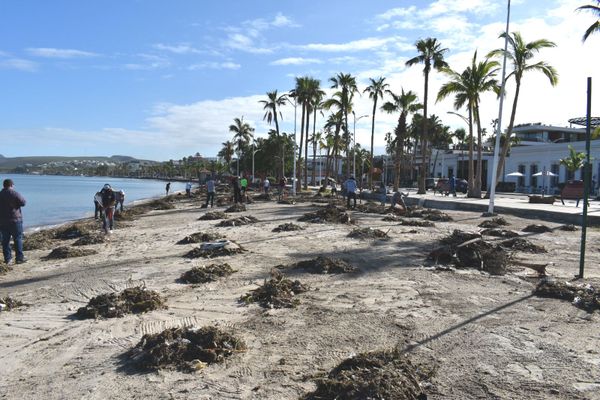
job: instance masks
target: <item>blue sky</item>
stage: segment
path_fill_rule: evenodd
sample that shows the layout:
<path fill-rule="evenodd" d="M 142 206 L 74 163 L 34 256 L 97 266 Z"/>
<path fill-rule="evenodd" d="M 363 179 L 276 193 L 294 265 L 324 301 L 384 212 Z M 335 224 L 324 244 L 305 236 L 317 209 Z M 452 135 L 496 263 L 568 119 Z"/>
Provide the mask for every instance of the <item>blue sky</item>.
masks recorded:
<path fill-rule="evenodd" d="M 453 69 L 463 71 L 476 49 L 482 55 L 504 44 L 498 37 L 505 24 L 506 0 L 369 1 L 358 0 L 298 1 L 267 1 L 117 0 L 95 1 L 61 0 L 0 1 L 0 154 L 10 157 L 30 155 L 125 155 L 158 160 L 175 159 L 198 152 L 212 157 L 231 136 L 227 129 L 233 118 L 242 116 L 256 128 L 256 136 L 264 136 L 270 127 L 262 120 L 263 112 L 259 101 L 268 90 L 290 91 L 296 76 L 309 75 L 321 80 L 323 87 L 329 87 L 327 79 L 339 72 L 355 74 L 362 91 L 369 77 L 385 76 L 393 91 L 412 90 L 423 96 L 422 66 L 406 67 L 403 63 L 416 54 L 414 44 L 419 38 L 435 37 L 449 50 L 445 57 Z M 557 67 L 561 83 L 553 89 L 543 76 L 530 75 L 523 85 L 516 123 L 541 122 L 566 126 L 569 118 L 585 114 L 585 78 L 597 74 L 596 59 L 600 37 L 592 37 L 583 45 L 580 37 L 593 20 L 591 15 L 573 11 L 590 0 L 512 0 L 511 31 L 519 30 L 527 41 L 545 38 L 556 42 L 557 48 L 543 51 L 538 58 Z M 385 132 L 392 130 L 398 116 L 377 113 L 376 152 L 383 149 Z M 453 128 L 461 127 L 461 120 L 446 113 L 453 110 L 450 100 L 430 105 L 431 111 Z M 497 99 L 484 96 L 482 115 L 484 126 L 497 116 Z M 367 147 L 370 136 L 370 117 L 357 122 L 357 141 Z M 372 106 L 366 94 L 355 101 L 356 115 L 370 114 Z M 282 130 L 293 132 L 294 109 L 286 106 Z M 433 97 L 446 77 L 435 72 L 430 80 Z M 506 121 L 512 100 L 512 85 L 508 85 Z"/>

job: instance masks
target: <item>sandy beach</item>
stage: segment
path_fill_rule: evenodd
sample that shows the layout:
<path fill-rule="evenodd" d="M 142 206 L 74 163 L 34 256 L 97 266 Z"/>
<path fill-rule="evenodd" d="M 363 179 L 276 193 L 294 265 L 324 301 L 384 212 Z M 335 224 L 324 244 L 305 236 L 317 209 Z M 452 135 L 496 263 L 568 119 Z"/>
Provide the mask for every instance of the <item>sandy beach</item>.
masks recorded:
<path fill-rule="evenodd" d="M 79 247 L 97 250 L 97 254 L 63 259 L 45 259 L 53 248 L 72 245 L 76 239 L 51 241 L 46 248 L 25 252 L 30 261 L 0 276 L 0 294 L 22 301 L 26 305 L 0 314 L 0 399 L 298 399 L 315 390 L 315 381 L 345 359 L 364 352 L 396 348 L 414 363 L 431 372 L 420 384 L 427 399 L 600 399 L 600 314 L 587 312 L 566 301 L 531 295 L 540 278 L 533 269 L 510 264 L 508 274 L 497 276 L 471 269 L 437 267 L 426 257 L 452 230 L 477 231 L 484 218 L 476 212 L 447 211 L 453 220 L 430 227 L 405 226 L 393 221 L 383 221 L 381 214 L 348 211 L 355 224 L 297 222 L 299 217 L 320 207 L 310 200 L 292 205 L 268 201 L 254 201 L 245 212 L 230 214 L 230 219 L 241 215 L 257 217 L 258 222 L 242 226 L 216 227 L 218 221 L 197 219 L 207 212 L 226 208 L 200 209 L 201 198 L 175 200 L 173 210 L 152 210 L 131 221 L 117 222 L 115 232 L 103 243 Z M 194 327 L 213 326 L 233 333 L 244 341 L 248 349 L 193 373 L 169 369 L 150 372 L 137 370 L 122 356 L 139 342 L 144 334 L 156 334 L 170 327 Z M 284 274 L 310 287 L 296 297 L 299 303 L 295 308 L 270 309 L 239 302 L 240 297 L 262 285 L 274 267 L 322 256 L 342 259 L 359 269 L 355 274 L 316 274 L 284 269 Z M 545 233 L 523 233 L 522 229 L 536 221 L 505 215 L 509 228 L 548 251 L 544 253 L 516 252 L 519 258 L 533 264 L 547 264 L 547 275 L 557 281 L 571 281 L 578 270 L 580 231 L 561 231 L 557 223 L 543 222 L 553 230 Z M 119 318 L 77 319 L 73 314 L 94 296 L 140 285 L 164 295 L 168 308 Z M 212 259 L 182 257 L 199 244 L 176 245 L 179 240 L 196 232 L 217 232 L 246 249 L 244 253 Z M 177 281 L 181 274 L 193 267 L 215 262 L 226 262 L 237 272 L 213 282 L 191 286 Z M 588 229 L 587 283 L 600 287 L 599 229 Z M 356 227 L 377 228 L 389 234 L 390 240 L 349 238 L 348 234 Z M 272 229 L 290 221 L 304 230 L 275 233 Z"/>

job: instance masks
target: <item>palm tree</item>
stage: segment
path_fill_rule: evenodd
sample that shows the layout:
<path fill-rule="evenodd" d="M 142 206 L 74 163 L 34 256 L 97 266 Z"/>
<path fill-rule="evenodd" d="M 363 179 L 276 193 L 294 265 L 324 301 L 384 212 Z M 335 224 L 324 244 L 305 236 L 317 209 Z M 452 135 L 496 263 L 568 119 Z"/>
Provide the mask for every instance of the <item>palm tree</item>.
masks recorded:
<path fill-rule="evenodd" d="M 442 72 L 446 74 L 450 79 L 447 83 L 443 84 L 438 93 L 437 98 L 437 102 L 452 94 L 455 94 L 454 103 L 455 110 L 458 110 L 466 105 L 468 110 L 469 132 L 470 141 L 469 150 L 469 197 L 481 198 L 482 164 L 482 132 L 479 109 L 480 101 L 480 94 L 490 91 L 494 91 L 498 94 L 500 91 L 497 80 L 493 77 L 497 71 L 498 63 L 487 59 L 477 62 L 477 51 L 475 51 L 472 60 L 471 66 L 467 67 L 461 74 L 449 68 L 442 69 Z M 473 179 L 473 119 L 476 124 L 478 141 L 477 170 Z"/>
<path fill-rule="evenodd" d="M 375 123 L 375 119 L 377 108 L 377 103 L 379 98 L 383 99 L 385 93 L 390 94 L 392 93 L 388 90 L 389 84 L 385 83 L 385 77 L 381 77 L 377 79 L 369 78 L 371 84 L 367 86 L 363 93 L 369 93 L 369 98 L 373 100 L 372 121 L 371 143 L 370 156 L 370 164 L 373 165 L 374 137 Z M 373 189 L 372 180 L 372 170 L 368 177 L 368 185 L 371 190 Z"/>
<path fill-rule="evenodd" d="M 223 158 L 227 166 L 227 171 L 230 172 L 231 168 L 231 162 L 234 152 L 234 146 L 233 142 L 229 141 L 227 141 L 222 143 L 222 148 L 217 155 L 219 157 Z"/>
<path fill-rule="evenodd" d="M 411 114 L 417 111 L 423 107 L 420 103 L 417 102 L 417 95 L 411 91 L 405 92 L 403 88 L 401 88 L 401 94 L 399 95 L 389 92 L 392 97 L 393 101 L 384 103 L 382 107 L 383 110 L 389 113 L 400 112 L 397 126 L 395 130 L 396 140 L 395 163 L 395 171 L 394 190 L 397 191 L 400 185 L 401 165 L 401 159 L 403 154 L 405 141 L 407 140 L 407 132 L 408 128 L 407 123 L 407 117 Z"/>
<path fill-rule="evenodd" d="M 279 129 L 278 116 L 283 119 L 280 109 L 283 106 L 287 104 L 288 100 L 287 94 L 278 95 L 278 91 L 274 90 L 266 93 L 267 97 L 267 100 L 260 100 L 259 102 L 263 104 L 263 109 L 266 110 L 263 120 L 266 119 L 269 126 L 273 121 L 275 124 L 277 137 L 279 137 L 280 133 Z M 283 177 L 283 167 L 284 169 L 283 160 L 284 149 L 282 146 L 281 151 L 282 156 L 281 161 L 282 175 Z"/>
<path fill-rule="evenodd" d="M 448 66 L 444 59 L 444 53 L 449 49 L 443 48 L 436 38 L 421 39 L 415 43 L 419 54 L 405 62 L 408 67 L 419 63 L 425 64 L 423 70 L 424 78 L 423 124 L 421 138 L 421 154 L 422 160 L 419 181 L 419 186 L 418 193 L 423 195 L 426 191 L 425 186 L 425 180 L 428 168 L 428 161 L 426 157 L 428 136 L 426 127 L 427 119 L 428 93 L 429 75 L 432 67 L 438 71 Z"/>
<path fill-rule="evenodd" d="M 340 143 L 340 132 L 342 128 L 343 124 L 343 114 L 339 106 L 340 103 L 337 103 L 338 111 L 330 114 L 326 121 L 324 128 L 326 129 L 334 129 L 333 142 L 331 147 L 332 151 L 333 169 L 335 178 L 337 179 L 337 158 L 339 153 Z M 332 98 L 324 101 L 324 108 L 329 109 L 335 101 L 338 99 Z M 330 169 L 327 169 L 327 176 L 329 176 Z"/>
<path fill-rule="evenodd" d="M 588 27 L 583 36 L 584 43 L 591 34 L 600 32 L 600 0 L 596 0 L 598 5 L 585 5 L 577 8 L 578 11 L 586 10 L 595 13 L 598 19 Z"/>
<path fill-rule="evenodd" d="M 512 35 L 508 35 L 508 42 L 510 47 L 506 52 L 506 57 L 513 63 L 513 69 L 507 77 L 507 80 L 514 76 L 515 84 L 515 92 L 509 124 L 506 131 L 508 140 L 505 141 L 498 164 L 496 177 L 492 177 L 493 181 L 492 184 L 496 185 L 503 169 L 506 157 L 510 146 L 513 127 L 516 114 L 518 101 L 523 75 L 526 72 L 533 71 L 542 72 L 548 79 L 551 85 L 554 86 L 558 83 L 558 75 L 555 68 L 543 61 L 540 61 L 530 65 L 529 62 L 541 49 L 556 47 L 555 43 L 544 39 L 540 39 L 532 42 L 526 43 L 519 32 L 513 32 Z M 505 49 L 496 49 L 489 53 L 487 57 L 494 56 L 505 56 Z M 507 38 L 506 32 L 500 35 L 501 38 Z"/>
<path fill-rule="evenodd" d="M 312 134 L 311 140 L 313 152 L 313 161 L 312 166 L 313 164 L 312 177 L 312 184 L 315 185 L 316 183 L 316 159 L 317 147 L 320 146 L 323 141 L 324 136 L 322 132 L 321 131 L 317 132 L 313 131 L 313 136 Z M 313 128 L 315 126 L 314 122 L 313 124 Z M 321 164 L 322 160 L 320 160 Z"/>
<path fill-rule="evenodd" d="M 234 124 L 229 125 L 229 131 L 234 134 L 233 139 L 235 146 L 236 152 L 238 156 L 237 169 L 237 175 L 239 176 L 240 172 L 239 170 L 240 158 L 242 154 L 244 148 L 247 147 L 250 141 L 253 137 L 254 128 L 247 123 L 243 121 L 243 117 L 241 118 L 234 118 Z"/>
<path fill-rule="evenodd" d="M 573 173 L 578 170 L 584 168 L 586 161 L 586 154 L 583 152 L 576 152 L 572 145 L 568 145 L 570 155 L 566 158 L 559 160 L 559 164 L 564 165 L 569 172 Z"/>
<path fill-rule="evenodd" d="M 350 161 L 349 142 L 348 138 L 350 137 L 348 121 L 348 115 L 352 110 L 353 102 L 352 104 L 353 95 L 358 92 L 356 81 L 356 78 L 350 74 L 338 73 L 337 75 L 329 79 L 332 84 L 331 88 L 335 89 L 339 89 L 339 95 L 341 110 L 344 117 L 344 136 L 346 140 L 347 171 L 347 174 L 350 175 Z"/>
<path fill-rule="evenodd" d="M 304 156 L 305 160 L 308 160 L 309 124 L 309 115 L 311 111 L 313 114 L 313 136 L 316 131 L 316 124 L 317 112 L 322 106 L 322 100 L 326 93 L 320 89 L 320 81 L 316 79 L 310 78 L 307 85 L 308 97 L 307 107 L 306 130 L 305 152 Z M 304 188 L 306 191 L 308 184 L 308 177 L 307 175 L 308 171 L 306 167 L 304 170 Z M 313 182 L 315 174 L 314 159 L 313 160 Z M 314 148 L 314 141 L 313 146 Z"/>

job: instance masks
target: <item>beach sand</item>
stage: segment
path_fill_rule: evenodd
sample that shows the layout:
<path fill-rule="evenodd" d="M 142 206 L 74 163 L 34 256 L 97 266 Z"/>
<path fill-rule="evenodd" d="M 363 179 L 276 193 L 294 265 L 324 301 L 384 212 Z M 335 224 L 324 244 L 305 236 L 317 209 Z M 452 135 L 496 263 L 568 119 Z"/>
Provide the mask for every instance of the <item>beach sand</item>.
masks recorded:
<path fill-rule="evenodd" d="M 151 211 L 134 220 L 119 224 L 107 242 L 83 247 L 98 250 L 96 255 L 56 260 L 42 260 L 53 248 L 76 241 L 54 241 L 49 248 L 26 252 L 29 261 L 0 276 L 0 295 L 22 300 L 27 306 L 0 314 L 0 399 L 296 399 L 316 389 L 314 381 L 345 359 L 362 352 L 399 348 L 415 363 L 431 370 L 433 375 L 421 385 L 429 399 L 600 399 L 600 313 L 589 314 L 566 301 L 530 296 L 539 279 L 532 269 L 515 267 L 505 276 L 494 276 L 474 270 L 435 269 L 425 256 L 455 229 L 476 230 L 483 217 L 473 212 L 450 211 L 453 222 L 435 222 L 435 227 L 413 227 L 382 221 L 382 215 L 350 211 L 358 226 L 368 226 L 386 231 L 391 240 L 358 240 L 347 237 L 352 225 L 297 222 L 297 218 L 315 208 L 310 201 L 289 205 L 261 201 L 249 205 L 248 211 L 230 216 L 253 215 L 259 222 L 235 227 L 215 227 L 219 221 L 197 220 L 203 213 L 226 208 L 200 209 L 200 199 L 176 201 L 176 209 Z M 181 326 L 216 326 L 243 339 L 248 349 L 192 374 L 173 370 L 142 372 L 123 362 L 123 354 L 137 344 L 143 335 Z M 297 308 L 265 309 L 255 304 L 243 305 L 237 299 L 262 284 L 274 266 L 314 258 L 320 255 L 341 258 L 360 269 L 358 273 L 316 275 L 294 270 L 285 274 L 311 287 L 308 292 L 297 295 Z M 168 309 L 110 319 L 76 319 L 72 315 L 94 296 L 142 285 L 165 296 Z M 533 263 L 553 262 L 546 270 L 556 280 L 571 280 L 578 271 L 580 232 L 556 231 L 526 236 L 529 241 L 546 247 L 548 254 L 518 253 L 521 258 Z M 182 257 L 198 244 L 176 245 L 177 241 L 197 231 L 216 231 L 247 249 L 245 253 L 208 260 Z M 176 281 L 184 271 L 215 262 L 227 262 L 237 273 L 210 283 L 190 286 Z M 600 287 L 599 229 L 588 230 L 588 281 Z M 511 226 L 504 228 L 517 231 L 537 221 L 505 216 Z M 276 233 L 272 229 L 288 221 L 302 226 L 305 230 Z M 543 223 L 555 229 L 559 224 Z"/>

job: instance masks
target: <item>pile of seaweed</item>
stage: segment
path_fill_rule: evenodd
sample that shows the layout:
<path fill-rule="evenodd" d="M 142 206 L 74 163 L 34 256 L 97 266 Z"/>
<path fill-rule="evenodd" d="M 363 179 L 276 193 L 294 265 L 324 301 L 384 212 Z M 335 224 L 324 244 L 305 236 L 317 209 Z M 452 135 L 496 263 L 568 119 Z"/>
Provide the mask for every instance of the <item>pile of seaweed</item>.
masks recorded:
<path fill-rule="evenodd" d="M 558 229 L 564 231 L 578 231 L 578 227 L 572 224 L 567 224 L 559 227 Z"/>
<path fill-rule="evenodd" d="M 510 230 L 493 228 L 489 228 L 481 231 L 481 234 L 484 235 L 496 237 L 507 238 L 514 238 L 519 236 L 520 235 L 516 232 Z"/>
<path fill-rule="evenodd" d="M 117 221 L 132 221 L 136 219 L 136 217 L 143 213 L 142 210 L 134 208 L 128 209 L 130 210 L 116 212 L 114 215 L 114 219 Z"/>
<path fill-rule="evenodd" d="M 284 277 L 280 272 L 272 272 L 272 277 L 261 286 L 240 297 L 240 301 L 246 304 L 256 303 L 265 308 L 294 308 L 301 302 L 295 296 L 308 290 L 308 287 L 304 285 L 298 280 L 293 281 Z"/>
<path fill-rule="evenodd" d="M 62 246 L 52 250 L 44 259 L 48 260 L 53 259 L 62 259 L 69 258 L 86 256 L 90 255 L 97 254 L 97 251 L 93 249 L 74 248 L 66 246 Z"/>
<path fill-rule="evenodd" d="M 419 400 L 427 398 L 421 389 L 419 384 L 421 375 L 416 367 L 410 362 L 408 358 L 396 350 L 391 351 L 379 351 L 364 353 L 344 360 L 328 373 L 326 377 L 321 378 L 316 381 L 317 387 L 315 391 L 304 396 L 302 400 L 370 399 L 385 400 L 389 399 L 402 400 Z"/>
<path fill-rule="evenodd" d="M 452 217 L 447 214 L 435 209 L 424 208 L 418 206 L 414 207 L 409 207 L 407 211 L 402 210 L 402 212 L 405 216 L 413 218 L 421 218 L 432 221 L 437 221 L 444 222 L 453 221 Z"/>
<path fill-rule="evenodd" d="M 328 274 L 349 273 L 356 272 L 357 268 L 351 265 L 344 260 L 322 256 L 318 256 L 317 258 L 298 262 L 289 266 L 289 268 L 297 269 L 301 269 L 309 273 L 316 274 Z"/>
<path fill-rule="evenodd" d="M 197 219 L 202 220 L 214 220 L 227 219 L 228 217 L 224 212 L 218 211 L 214 211 L 216 212 L 208 212 Z"/>
<path fill-rule="evenodd" d="M 232 227 L 246 225 L 258 222 L 258 219 L 252 216 L 243 216 L 236 218 L 232 219 L 224 220 L 220 222 L 215 226 L 219 227 Z"/>
<path fill-rule="evenodd" d="M 359 239 L 386 239 L 386 240 L 390 238 L 387 233 L 381 230 L 368 227 L 362 228 L 356 228 L 351 231 L 348 235 L 348 237 Z"/>
<path fill-rule="evenodd" d="M 86 306 L 78 309 L 75 315 L 79 318 L 96 318 L 100 317 L 109 318 L 122 317 L 126 314 L 135 313 L 135 314 L 142 313 L 158 309 L 166 308 L 165 299 L 155 291 L 147 290 L 143 287 L 128 288 L 119 293 L 109 293 L 100 295 L 92 298 Z"/>
<path fill-rule="evenodd" d="M 235 272 L 228 263 L 224 263 L 222 264 L 211 264 L 207 266 L 198 267 L 194 267 L 181 275 L 180 280 L 185 283 L 196 284 L 201 283 L 205 283 L 215 281 L 219 278 L 223 277 L 228 276 Z"/>
<path fill-rule="evenodd" d="M 273 232 L 277 232 L 292 231 L 304 230 L 305 229 L 301 226 L 293 223 L 285 223 L 280 225 L 273 229 Z"/>
<path fill-rule="evenodd" d="M 53 232 L 50 230 L 44 230 L 35 232 L 31 233 L 27 233 L 24 237 L 23 248 L 26 251 L 35 250 L 47 248 L 51 246 L 53 242 L 54 236 Z"/>
<path fill-rule="evenodd" d="M 226 213 L 242 212 L 247 211 L 246 206 L 243 204 L 236 203 L 226 209 L 225 212 Z"/>
<path fill-rule="evenodd" d="M 293 205 L 297 204 L 295 199 L 283 199 L 278 201 L 278 204 Z"/>
<path fill-rule="evenodd" d="M 326 222 L 347 224 L 351 223 L 350 217 L 344 209 L 333 204 L 329 204 L 315 212 L 307 213 L 300 217 L 297 221 L 301 221 L 315 223 L 322 223 Z"/>
<path fill-rule="evenodd" d="M 42 249 L 47 248 L 52 246 L 54 240 L 69 240 L 82 237 L 90 233 L 94 229 L 96 228 L 94 220 L 90 222 L 79 222 L 68 225 L 50 229 L 43 230 L 31 233 L 27 233 L 24 238 L 23 246 L 25 251 Z"/>
<path fill-rule="evenodd" d="M 197 232 L 189 235 L 177 242 L 177 244 L 189 244 L 207 242 L 211 242 L 223 238 L 224 236 L 218 233 L 214 232 Z"/>
<path fill-rule="evenodd" d="M 534 244 L 527 240 L 519 237 L 516 237 L 503 241 L 500 243 L 502 247 L 509 248 L 513 250 L 517 250 L 525 252 L 534 253 L 546 253 L 547 251 L 543 246 L 539 246 Z"/>
<path fill-rule="evenodd" d="M 400 225 L 406 226 L 427 227 L 435 227 L 434 223 L 430 221 L 413 220 L 405 219 L 399 219 L 400 223 Z"/>
<path fill-rule="evenodd" d="M 260 200 L 269 201 L 273 199 L 271 195 L 268 193 L 262 193 L 253 197 L 253 200 Z"/>
<path fill-rule="evenodd" d="M 403 218 L 400 216 L 393 214 L 387 214 L 386 216 L 382 218 L 382 221 L 389 222 L 399 222 L 403 221 Z"/>
<path fill-rule="evenodd" d="M 209 364 L 221 362 L 227 357 L 246 350 L 245 342 L 236 337 L 215 327 L 208 327 L 196 328 L 185 327 L 167 329 L 160 333 L 144 335 L 138 344 L 124 355 L 130 359 L 142 369 L 154 371 L 167 368 L 175 368 L 181 371 L 190 372 L 200 370 Z"/>
<path fill-rule="evenodd" d="M 210 258 L 233 255 L 241 253 L 246 250 L 236 243 L 232 241 L 224 240 L 220 240 L 222 241 L 204 243 L 199 247 L 192 250 L 185 254 L 184 257 L 189 258 Z"/>
<path fill-rule="evenodd" d="M 82 236 L 76 241 L 72 244 L 75 246 L 90 245 L 102 243 L 106 242 L 106 235 L 99 233 L 95 232 L 91 232 Z"/>
<path fill-rule="evenodd" d="M 151 201 L 141 206 L 142 209 L 159 210 L 170 210 L 175 208 L 175 206 L 170 202 L 174 199 L 171 197 L 165 197 L 167 198 L 163 198 Z"/>
<path fill-rule="evenodd" d="M 17 300 L 14 299 L 8 296 L 4 297 L 0 297 L 0 311 L 9 311 L 16 308 L 20 307 L 24 305 L 21 301 Z"/>
<path fill-rule="evenodd" d="M 4 263 L 0 263 L 0 275 L 3 274 L 4 274 L 12 270 L 12 267 L 9 265 Z"/>
<path fill-rule="evenodd" d="M 503 247 L 484 241 L 479 233 L 469 232 L 454 230 L 452 234 L 441 240 L 443 246 L 436 248 L 429 254 L 428 258 L 433 260 L 437 263 L 452 263 L 458 268 L 462 268 L 475 269 L 488 272 L 493 275 L 505 275 L 511 256 Z"/>
<path fill-rule="evenodd" d="M 360 204 L 356 206 L 356 210 L 365 213 L 371 213 L 382 214 L 386 212 L 386 211 L 385 207 L 379 204 L 375 203 L 368 203 L 364 204 Z"/>
<path fill-rule="evenodd" d="M 590 313 L 600 309 L 600 293 L 591 284 L 587 283 L 574 284 L 567 282 L 560 282 L 556 281 L 542 280 L 534 290 L 534 294 L 539 297 L 552 298 L 560 299 L 570 301 L 573 305 Z"/>
<path fill-rule="evenodd" d="M 539 233 L 552 232 L 552 229 L 547 226 L 540 224 L 532 224 L 527 226 L 521 231 L 526 232 Z"/>
<path fill-rule="evenodd" d="M 54 238 L 62 240 L 68 240 L 82 237 L 90 232 L 90 228 L 83 225 L 74 224 L 65 227 L 56 229 L 54 233 Z"/>
<path fill-rule="evenodd" d="M 502 217 L 496 217 L 489 220 L 484 221 L 478 225 L 480 226 L 478 227 L 485 228 L 498 228 L 502 226 L 506 226 L 510 224 Z"/>

